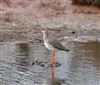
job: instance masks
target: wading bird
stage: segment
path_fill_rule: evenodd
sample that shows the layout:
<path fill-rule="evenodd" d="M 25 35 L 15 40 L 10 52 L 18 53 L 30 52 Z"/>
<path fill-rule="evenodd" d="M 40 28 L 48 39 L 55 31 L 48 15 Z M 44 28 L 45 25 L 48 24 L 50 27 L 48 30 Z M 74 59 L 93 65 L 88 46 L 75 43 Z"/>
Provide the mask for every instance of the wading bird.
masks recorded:
<path fill-rule="evenodd" d="M 42 29 L 43 37 L 45 47 L 52 52 L 52 55 L 50 64 L 53 65 L 54 64 L 55 54 L 55 48 L 60 50 L 67 51 L 68 53 L 69 49 L 65 48 L 59 41 L 55 40 L 49 40 L 48 36 L 49 38 L 48 34 L 48 30 L 46 29 Z"/>

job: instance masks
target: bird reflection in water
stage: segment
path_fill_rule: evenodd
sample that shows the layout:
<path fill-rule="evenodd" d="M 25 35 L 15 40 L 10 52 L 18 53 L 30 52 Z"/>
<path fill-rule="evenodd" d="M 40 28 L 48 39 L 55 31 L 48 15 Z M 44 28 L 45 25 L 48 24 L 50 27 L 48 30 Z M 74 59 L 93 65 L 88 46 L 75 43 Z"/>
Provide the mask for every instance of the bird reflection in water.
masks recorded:
<path fill-rule="evenodd" d="M 53 81 L 54 77 L 54 66 L 52 65 L 50 66 L 51 74 L 51 78 Z"/>
<path fill-rule="evenodd" d="M 50 72 L 51 76 L 50 79 L 46 79 L 44 80 L 44 84 L 42 85 L 61 85 L 61 82 L 55 79 L 54 76 L 54 66 L 52 64 L 50 67 Z"/>

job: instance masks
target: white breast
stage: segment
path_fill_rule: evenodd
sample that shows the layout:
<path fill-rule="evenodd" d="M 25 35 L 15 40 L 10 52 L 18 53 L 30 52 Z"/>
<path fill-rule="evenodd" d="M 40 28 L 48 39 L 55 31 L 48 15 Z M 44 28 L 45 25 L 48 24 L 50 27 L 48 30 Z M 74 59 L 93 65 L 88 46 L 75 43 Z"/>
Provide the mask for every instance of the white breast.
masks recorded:
<path fill-rule="evenodd" d="M 47 49 L 52 50 L 53 49 L 52 45 L 51 45 L 46 41 L 45 40 L 44 44 Z"/>

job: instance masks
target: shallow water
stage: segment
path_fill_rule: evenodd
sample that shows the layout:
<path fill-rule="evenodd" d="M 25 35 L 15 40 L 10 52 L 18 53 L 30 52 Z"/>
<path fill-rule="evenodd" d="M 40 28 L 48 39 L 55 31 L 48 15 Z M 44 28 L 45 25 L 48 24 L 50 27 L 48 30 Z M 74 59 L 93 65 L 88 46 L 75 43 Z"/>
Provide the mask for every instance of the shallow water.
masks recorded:
<path fill-rule="evenodd" d="M 50 62 L 50 58 L 51 54 L 50 53 L 44 46 L 44 45 L 39 43 L 35 44 L 24 43 L 6 42 L 8 43 L 4 43 L 0 44 L 0 48 L 1 52 L 0 61 L 0 85 L 99 85 L 100 77 L 100 43 L 98 42 L 82 43 L 76 42 L 68 43 L 68 47 L 70 50 L 69 52 L 57 51 L 56 52 L 55 62 L 54 66 L 50 66 L 48 63 Z"/>

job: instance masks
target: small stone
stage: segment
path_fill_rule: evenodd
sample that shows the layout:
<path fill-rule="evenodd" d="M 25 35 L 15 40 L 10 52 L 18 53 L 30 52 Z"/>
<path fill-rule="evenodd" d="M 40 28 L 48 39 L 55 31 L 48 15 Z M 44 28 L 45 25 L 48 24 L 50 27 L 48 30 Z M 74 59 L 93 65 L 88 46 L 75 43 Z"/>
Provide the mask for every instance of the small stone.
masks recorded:
<path fill-rule="evenodd" d="M 70 33 L 74 34 L 77 32 L 73 31 Z"/>
<path fill-rule="evenodd" d="M 41 68 L 42 67 L 46 66 L 44 64 L 40 64 Z"/>
<path fill-rule="evenodd" d="M 57 67 L 61 66 L 61 64 L 57 62 L 55 62 L 55 67 Z"/>
<path fill-rule="evenodd" d="M 35 65 L 34 61 L 32 64 L 33 65 Z"/>

